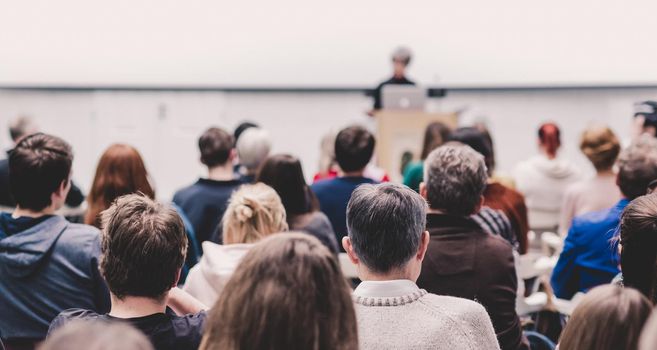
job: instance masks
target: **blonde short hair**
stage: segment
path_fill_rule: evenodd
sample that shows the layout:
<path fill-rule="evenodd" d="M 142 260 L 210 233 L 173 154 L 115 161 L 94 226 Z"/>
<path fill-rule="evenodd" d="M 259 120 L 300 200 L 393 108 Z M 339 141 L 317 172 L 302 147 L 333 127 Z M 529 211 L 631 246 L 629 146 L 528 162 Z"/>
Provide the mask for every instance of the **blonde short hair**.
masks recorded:
<path fill-rule="evenodd" d="M 223 231 L 224 243 L 228 244 L 243 243 L 254 243 L 264 237 L 273 233 L 287 231 L 288 227 L 286 220 L 286 213 L 281 200 L 276 191 L 270 187 L 262 183 L 258 183 L 251 185 L 244 185 L 237 190 L 231 197 L 226 211 L 224 215 L 222 225 Z"/>
<path fill-rule="evenodd" d="M 621 148 L 620 143 L 616 136 L 610 128 L 606 126 L 594 126 L 588 128 L 582 133 L 580 145 L 581 150 L 597 170 L 607 170 L 612 168 L 619 154 Z"/>

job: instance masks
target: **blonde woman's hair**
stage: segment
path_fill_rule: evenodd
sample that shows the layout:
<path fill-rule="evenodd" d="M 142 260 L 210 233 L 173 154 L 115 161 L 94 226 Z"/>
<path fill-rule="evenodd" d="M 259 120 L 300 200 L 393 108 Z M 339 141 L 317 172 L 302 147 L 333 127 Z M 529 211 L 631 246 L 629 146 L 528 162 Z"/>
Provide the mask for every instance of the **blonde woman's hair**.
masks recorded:
<path fill-rule="evenodd" d="M 237 190 L 231 197 L 226 211 L 224 215 L 222 225 L 223 231 L 224 243 L 228 244 L 245 243 L 253 243 L 270 234 L 287 231 L 288 227 L 286 220 L 286 213 L 280 198 L 274 189 L 262 183 L 258 183 L 251 185 L 244 185 Z"/>
<path fill-rule="evenodd" d="M 598 126 L 600 125 L 587 128 L 582 134 L 580 144 L 580 149 L 598 171 L 607 170 L 611 169 L 615 162 L 621 149 L 620 143 L 616 136 L 610 128 L 606 126 Z"/>

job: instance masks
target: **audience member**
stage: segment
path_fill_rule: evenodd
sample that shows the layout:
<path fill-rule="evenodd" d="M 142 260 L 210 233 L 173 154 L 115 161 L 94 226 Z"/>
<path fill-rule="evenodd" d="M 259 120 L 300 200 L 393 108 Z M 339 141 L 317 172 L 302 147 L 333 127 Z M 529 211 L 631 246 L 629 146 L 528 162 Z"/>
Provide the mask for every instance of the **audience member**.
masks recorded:
<path fill-rule="evenodd" d="M 233 134 L 235 145 L 243 133 L 243 132 L 251 128 L 259 128 L 259 125 L 252 122 L 247 121 L 240 123 L 235 129 Z"/>
<path fill-rule="evenodd" d="M 406 77 L 406 68 L 411 63 L 412 53 L 408 47 L 398 47 L 392 54 L 393 76 L 389 79 L 379 84 L 374 91 L 373 94 L 374 101 L 372 110 L 367 113 L 371 116 L 373 116 L 375 112 L 383 108 L 382 97 L 382 90 L 387 85 L 415 85 L 415 83 Z"/>
<path fill-rule="evenodd" d="M 657 101 L 646 101 L 638 102 L 634 104 L 634 109 L 633 132 L 632 139 L 635 139 L 644 134 L 647 134 L 654 137 L 657 136 Z"/>
<path fill-rule="evenodd" d="M 269 154 L 271 149 L 271 140 L 268 132 L 262 129 L 256 128 L 250 128 L 242 133 L 240 138 L 236 143 L 236 149 L 242 169 L 241 178 L 242 182 L 247 183 L 253 183 L 255 180 L 256 174 L 259 168 Z"/>
<path fill-rule="evenodd" d="M 566 160 L 557 157 L 557 153 L 561 145 L 560 131 L 557 125 L 552 123 L 545 123 L 539 128 L 538 135 L 539 154 L 525 161 L 518 164 L 514 172 L 514 177 L 518 191 L 524 195 L 528 210 L 529 224 L 532 229 L 540 231 L 556 231 L 559 221 L 559 216 L 565 190 L 570 185 L 579 180 L 580 176 L 578 171 L 573 164 Z"/>
<path fill-rule="evenodd" d="M 91 322 L 79 321 L 73 321 L 57 330 L 50 335 L 44 344 L 39 347 L 38 350 L 155 350 L 146 336 L 134 328 L 127 324 L 118 322 L 107 322 L 103 321 Z"/>
<path fill-rule="evenodd" d="M 484 231 L 470 216 L 478 211 L 484 200 L 483 195 L 487 180 L 487 172 L 483 156 L 466 145 L 445 145 L 432 151 L 425 162 L 425 177 L 420 189 L 421 195 L 428 201 L 429 209 L 426 226 L 432 242 L 429 246 L 418 281 L 418 286 L 438 295 L 449 295 L 478 301 L 485 307 L 492 321 L 501 349 L 528 349 L 528 344 L 522 333 L 521 325 L 515 310 L 516 302 L 517 280 L 512 246 L 502 238 Z"/>
<path fill-rule="evenodd" d="M 334 232 L 330 222 L 326 215 L 319 210 L 319 204 L 315 195 L 306 183 L 301 164 L 298 159 L 290 155 L 275 155 L 268 157 L 258 172 L 257 181 L 271 186 L 280 196 L 287 215 L 287 222 L 290 230 L 306 232 L 316 237 L 331 251 L 337 254 L 339 251 Z"/>
<path fill-rule="evenodd" d="M 223 245 L 207 241 L 203 243 L 204 253 L 199 263 L 191 270 L 185 285 L 184 290 L 207 305 L 213 305 L 242 259 L 258 240 L 272 234 L 287 231 L 286 213 L 280 198 L 272 188 L 262 183 L 257 183 L 253 185 L 245 185 L 232 194 L 222 222 L 223 230 Z"/>
<path fill-rule="evenodd" d="M 596 126 L 589 128 L 582 133 L 580 148 L 595 168 L 596 174 L 593 178 L 570 185 L 565 191 L 561 211 L 559 230 L 562 236 L 566 235 L 574 217 L 590 212 L 601 210 L 611 207 L 621 199 L 621 194 L 616 182 L 616 176 L 612 169 L 620 151 L 620 143 L 611 129 L 604 126 Z"/>
<path fill-rule="evenodd" d="M 0 207 L 12 208 L 16 206 L 16 201 L 12 195 L 10 190 L 9 167 L 9 159 L 11 149 L 7 151 L 7 158 L 0 160 Z M 9 133 L 13 143 L 15 145 L 23 138 L 37 132 L 38 128 L 31 118 L 24 116 L 19 116 L 11 121 L 9 125 Z M 64 203 L 70 207 L 78 207 L 84 201 L 84 195 L 80 189 L 71 181 L 71 187 Z"/>
<path fill-rule="evenodd" d="M 111 293 L 111 309 L 109 313 L 100 313 L 82 308 L 76 308 L 63 311 L 51 322 L 50 333 L 72 320 L 108 321 L 120 320 L 130 324 L 143 332 L 158 350 L 170 349 L 175 350 L 198 349 L 206 316 L 205 312 L 178 316 L 167 305 L 171 296 L 170 290 L 177 285 L 184 261 L 188 243 L 182 220 L 174 208 L 156 202 L 142 195 L 130 194 L 117 199 L 111 207 L 102 213 L 102 255 L 100 267 Z"/>
<path fill-rule="evenodd" d="M 100 213 L 107 209 L 119 197 L 127 194 L 140 193 L 155 200 L 155 192 L 149 181 L 150 178 L 143 160 L 140 154 L 134 147 L 123 144 L 113 144 L 104 152 L 99 161 L 89 195 L 87 199 L 88 203 L 87 212 L 85 216 L 85 223 L 101 229 L 101 221 Z M 180 208 L 173 205 L 183 221 L 189 244 L 185 265 L 180 279 L 184 283 L 188 270 L 197 263 L 200 256 L 200 250 L 191 223 Z"/>
<path fill-rule="evenodd" d="M 617 236 L 617 230 L 622 212 L 630 201 L 644 194 L 650 182 L 657 178 L 657 139 L 646 135 L 638 139 L 620 154 L 618 161 L 618 168 L 617 183 L 624 198 L 615 205 L 605 210 L 585 214 L 574 218 L 565 240 L 563 249 L 552 275 L 551 282 L 555 295 L 560 298 L 569 299 L 578 292 L 585 292 L 595 286 L 608 283 L 619 273 L 618 264 L 619 264 L 618 251 L 613 241 Z"/>
<path fill-rule="evenodd" d="M 318 240 L 306 234 L 281 234 L 266 238 L 254 246 L 245 257 L 226 286 L 225 290 L 212 310 L 200 349 L 204 350 L 233 349 L 266 349 L 277 350 L 300 349 L 326 349 L 349 350 L 358 348 L 357 329 L 354 308 L 349 289 L 336 258 Z"/>
<path fill-rule="evenodd" d="M 612 285 L 605 285 L 593 289 L 582 298 L 573 312 L 561 336 L 559 350 L 633 350 L 637 349 L 640 334 L 643 327 L 651 313 L 652 305 L 648 299 L 635 290 Z"/>
<path fill-rule="evenodd" d="M 429 153 L 434 149 L 440 146 L 449 140 L 451 132 L 450 128 L 442 122 L 432 122 L 425 129 L 424 139 L 419 161 L 411 163 L 403 170 L 403 184 L 419 193 L 419 186 L 423 179 L 424 170 L 424 162 Z"/>
<path fill-rule="evenodd" d="M 98 163 L 89 195 L 87 199 L 88 205 L 84 221 L 87 224 L 100 228 L 100 213 L 109 208 L 116 198 L 129 194 L 140 192 L 152 199 L 155 199 L 155 192 L 150 183 L 145 165 L 141 156 L 137 150 L 131 146 L 123 144 L 113 144 L 104 151 Z"/>
<path fill-rule="evenodd" d="M 363 175 L 365 168 L 372 157 L 375 145 L 375 138 L 370 132 L 360 126 L 353 126 L 344 129 L 338 133 L 335 142 L 335 150 L 336 160 L 341 170 L 340 176 L 336 178 L 318 181 L 311 186 L 319 201 L 321 211 L 325 213 L 331 222 L 337 241 L 341 241 L 343 237 L 347 235 L 346 218 L 346 207 L 353 190 L 363 183 L 373 184 L 377 182 Z"/>
<path fill-rule="evenodd" d="M 486 187 L 483 194 L 484 198 L 483 208 L 472 216 L 485 230 L 494 234 L 498 234 L 504 238 L 516 248 L 520 254 L 525 254 L 528 249 L 528 235 L 529 227 L 527 209 L 523 195 L 511 188 L 493 179 L 495 160 L 493 149 L 492 138 L 478 128 L 470 127 L 463 127 L 453 131 L 452 139 L 469 146 L 482 155 L 486 165 L 488 178 Z M 510 222 L 511 230 L 505 230 L 504 219 Z M 501 211 L 504 216 L 496 215 L 494 211 Z"/>
<path fill-rule="evenodd" d="M 620 225 L 620 237 L 621 253 L 620 262 L 622 274 L 622 281 L 624 286 L 634 288 L 650 299 L 653 304 L 657 304 L 657 192 L 637 198 L 627 205 L 621 216 Z"/>
<path fill-rule="evenodd" d="M 98 230 L 90 226 L 69 223 L 65 218 L 54 213 L 63 206 L 70 187 L 70 179 L 73 156 L 71 148 L 65 141 L 53 136 L 38 133 L 21 138 L 9 156 L 10 188 L 17 205 L 13 213 L 0 213 L 0 299 L 0 333 L 5 342 L 16 347 L 31 348 L 35 341 L 45 338 L 51 320 L 63 309 L 79 307 L 101 312 L 107 311 L 109 306 L 109 295 L 105 284 L 98 271 L 97 262 L 100 251 L 100 236 Z"/>
<path fill-rule="evenodd" d="M 392 348 L 397 349 L 452 349 L 461 348 L 484 349 L 499 349 L 490 318 L 482 306 L 470 300 L 431 294 L 418 287 L 415 283 L 420 273 L 430 239 L 425 229 L 427 205 L 425 200 L 415 192 L 401 185 L 391 184 L 362 185 L 353 192 L 347 209 L 348 237 L 343 238 L 343 245 L 350 259 L 357 267 L 361 282 L 354 292 L 358 321 L 360 349 Z"/>
<path fill-rule="evenodd" d="M 181 208 L 190 220 L 199 243 L 209 240 L 219 224 L 227 205 L 228 200 L 233 192 L 242 184 L 233 172 L 232 161 L 235 155 L 233 147 L 233 137 L 222 129 L 212 127 L 208 129 L 199 137 L 198 144 L 201 155 L 201 162 L 208 167 L 208 177 L 200 179 L 195 183 L 179 191 L 174 195 L 173 202 Z"/>

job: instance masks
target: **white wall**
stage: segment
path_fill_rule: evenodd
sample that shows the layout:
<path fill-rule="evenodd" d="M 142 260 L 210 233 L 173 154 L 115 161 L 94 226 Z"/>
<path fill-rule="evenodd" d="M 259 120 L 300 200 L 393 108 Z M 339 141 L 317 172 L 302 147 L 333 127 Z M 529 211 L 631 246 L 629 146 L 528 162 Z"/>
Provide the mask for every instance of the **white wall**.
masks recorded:
<path fill-rule="evenodd" d="M 361 123 L 373 128 L 374 122 L 363 114 L 372 104 L 367 97 L 357 93 L 240 93 L 212 92 L 57 92 L 0 90 L 0 128 L 4 128 L 9 119 L 19 114 L 27 114 L 35 118 L 43 131 L 62 136 L 72 144 L 75 152 L 74 177 L 84 189 L 88 189 L 94 173 L 97 160 L 104 149 L 113 142 L 127 142 L 137 147 L 143 155 L 162 199 L 169 199 L 176 189 L 191 182 L 205 171 L 198 161 L 196 138 L 207 126 L 216 125 L 232 130 L 240 121 L 247 120 L 257 122 L 270 131 L 274 140 L 274 152 L 288 152 L 301 158 L 307 178 L 317 170 L 320 138 L 325 132 L 353 123 Z M 622 139 L 629 137 L 633 102 L 645 99 L 657 99 L 657 89 L 605 89 L 601 90 L 566 90 L 451 92 L 446 98 L 431 101 L 429 109 L 448 111 L 471 107 L 463 114 L 461 122 L 465 125 L 482 116 L 486 117 L 494 137 L 500 171 L 510 171 L 514 164 L 536 152 L 535 129 L 542 121 L 555 121 L 562 127 L 564 148 L 563 155 L 581 163 L 583 167 L 589 167 L 577 148 L 578 135 L 589 123 L 598 122 L 610 124 Z M 0 144 L 6 147 L 10 145 L 7 132 L 0 132 Z M 418 134 L 418 145 L 422 136 Z"/>

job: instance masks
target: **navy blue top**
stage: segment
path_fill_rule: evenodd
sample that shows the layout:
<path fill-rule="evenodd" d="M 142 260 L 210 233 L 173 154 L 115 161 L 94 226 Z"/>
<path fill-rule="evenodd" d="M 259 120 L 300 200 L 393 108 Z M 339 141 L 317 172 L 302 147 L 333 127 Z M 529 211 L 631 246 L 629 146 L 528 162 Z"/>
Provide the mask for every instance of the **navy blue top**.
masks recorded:
<path fill-rule="evenodd" d="M 205 311 L 195 314 L 191 314 L 179 316 L 169 309 L 164 313 L 160 313 L 139 317 L 123 319 L 113 317 L 106 314 L 99 314 L 90 310 L 76 309 L 70 309 L 64 311 L 53 320 L 49 330 L 49 334 L 58 328 L 63 326 L 70 321 L 78 319 L 93 321 L 120 322 L 126 322 L 141 331 L 149 338 L 155 349 L 160 350 L 195 350 L 199 347 L 202 337 L 204 325 L 207 317 Z"/>
<path fill-rule="evenodd" d="M 619 272 L 619 259 L 617 239 L 620 216 L 625 207 L 629 204 L 629 200 L 623 198 L 614 207 L 600 211 L 584 214 L 575 218 L 566 237 L 563 250 L 553 271 L 551 283 L 555 295 L 560 298 L 570 299 L 578 292 L 585 292 L 594 287 L 600 285 L 610 283 Z"/>
<path fill-rule="evenodd" d="M 311 188 L 319 200 L 320 205 L 320 209 L 329 219 L 334 230 L 338 245 L 343 252 L 341 243 L 342 238 L 348 234 L 346 223 L 346 211 L 347 205 L 353 191 L 361 184 L 376 184 L 377 182 L 369 178 L 363 177 L 337 177 L 337 178 L 322 180 L 313 184 Z"/>
<path fill-rule="evenodd" d="M 210 240 L 211 236 L 220 222 L 227 207 L 228 200 L 232 194 L 239 186 L 243 184 L 240 180 L 219 181 L 201 178 L 195 183 L 185 188 L 180 190 L 174 195 L 173 202 L 181 208 L 192 224 L 199 244 L 207 240 Z"/>
<path fill-rule="evenodd" d="M 16 339 L 37 340 L 45 338 L 50 322 L 63 310 L 74 307 L 80 307 L 106 313 L 109 309 L 109 292 L 98 270 L 98 258 L 100 254 L 100 235 L 97 229 L 90 226 L 70 223 L 60 216 L 48 216 L 35 219 L 25 218 L 14 219 L 7 213 L 0 215 L 0 333 L 4 339 Z"/>

